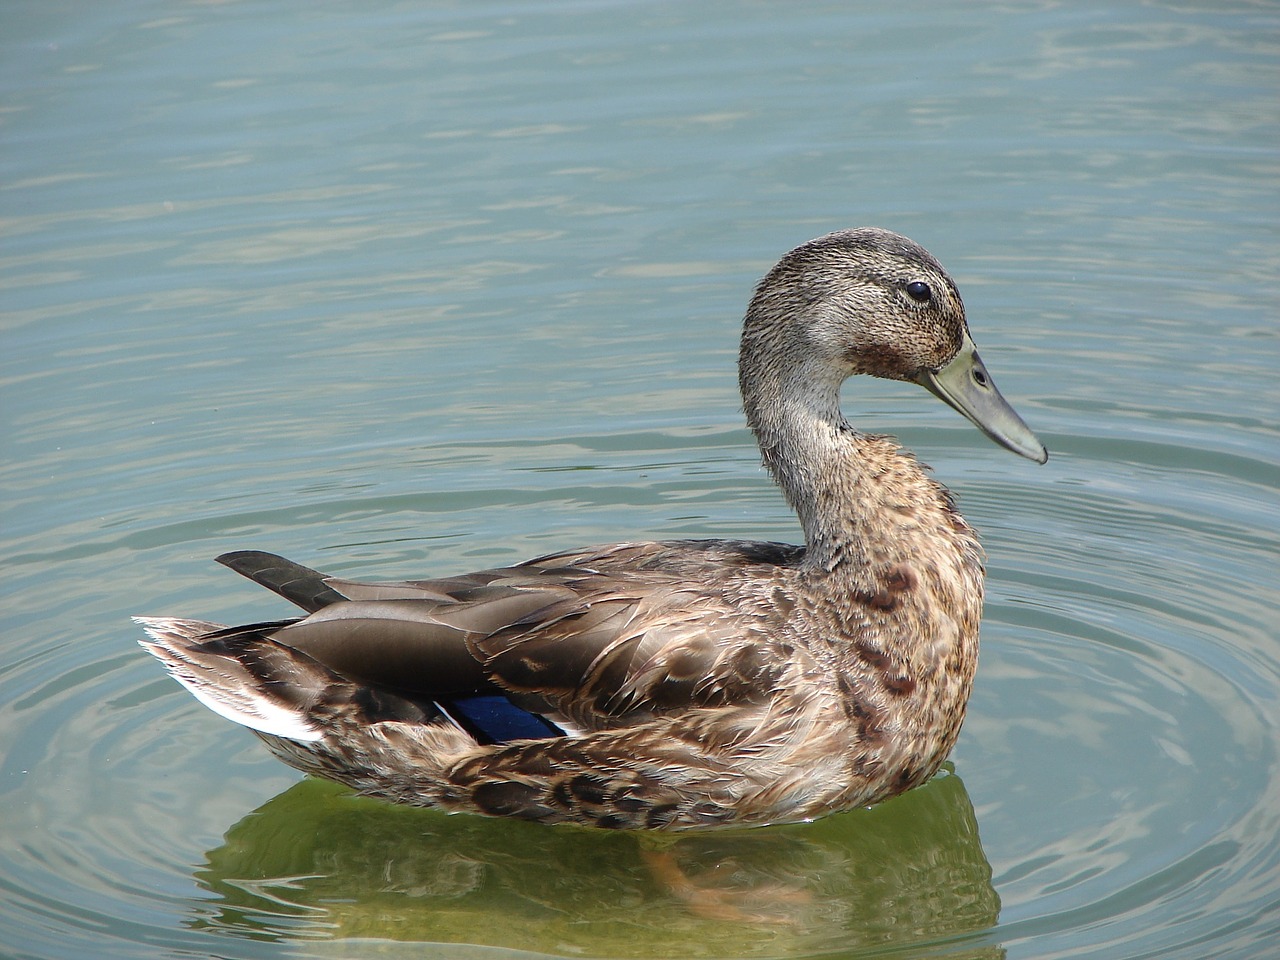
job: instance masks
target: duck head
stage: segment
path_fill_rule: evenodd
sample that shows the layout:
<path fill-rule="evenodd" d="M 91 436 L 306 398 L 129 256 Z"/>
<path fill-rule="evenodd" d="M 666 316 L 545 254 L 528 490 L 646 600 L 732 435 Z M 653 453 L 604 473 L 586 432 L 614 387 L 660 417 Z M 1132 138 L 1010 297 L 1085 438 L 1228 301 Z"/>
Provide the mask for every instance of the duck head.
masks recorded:
<path fill-rule="evenodd" d="M 1043 464 L 1048 452 L 1000 393 L 977 353 L 968 331 L 963 304 L 954 282 L 934 257 L 910 239 L 877 227 L 839 231 L 805 243 L 785 255 L 758 285 L 745 319 L 740 357 L 740 382 L 748 417 L 758 434 L 763 410 L 798 405 L 825 419 L 838 419 L 839 384 L 856 373 L 920 384 L 966 417 L 993 441 L 1020 455 Z"/>

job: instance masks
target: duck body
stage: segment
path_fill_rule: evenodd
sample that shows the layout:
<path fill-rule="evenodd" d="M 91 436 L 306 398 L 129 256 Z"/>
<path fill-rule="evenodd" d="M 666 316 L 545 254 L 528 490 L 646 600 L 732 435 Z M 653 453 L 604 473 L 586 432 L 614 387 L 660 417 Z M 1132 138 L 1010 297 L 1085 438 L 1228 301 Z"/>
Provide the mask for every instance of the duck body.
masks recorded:
<path fill-rule="evenodd" d="M 956 742 L 976 669 L 983 588 L 982 550 L 945 489 L 891 439 L 856 432 L 839 410 L 839 386 L 855 372 L 921 382 L 1007 447 L 1043 462 L 1043 448 L 997 393 L 970 342 L 955 284 L 921 247 L 888 231 L 865 228 L 832 234 L 791 251 L 761 282 L 746 316 L 739 367 L 745 410 L 767 466 L 802 521 L 805 546 L 749 541 L 675 541 L 620 543 L 549 555 L 519 565 L 434 580 L 371 584 L 335 579 L 270 554 L 240 551 L 218 559 L 302 607 L 300 619 L 230 628 L 195 620 L 140 618 L 150 637 L 143 643 L 202 703 L 255 731 L 286 763 L 388 800 L 455 811 L 616 828 L 668 829 L 802 821 L 886 799 L 931 778 Z"/>

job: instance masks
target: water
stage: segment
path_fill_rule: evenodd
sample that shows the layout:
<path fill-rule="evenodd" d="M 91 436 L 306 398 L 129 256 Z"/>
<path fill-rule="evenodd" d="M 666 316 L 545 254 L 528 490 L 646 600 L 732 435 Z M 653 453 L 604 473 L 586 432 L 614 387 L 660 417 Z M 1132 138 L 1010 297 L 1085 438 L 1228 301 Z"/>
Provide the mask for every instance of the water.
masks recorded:
<path fill-rule="evenodd" d="M 0 944 L 11 957 L 669 956 L 1259 957 L 1280 942 L 1279 648 L 1280 362 L 1277 153 L 1280 10 L 1268 3 L 1195 4 L 367 3 L 353 7 L 246 4 L 8 4 L 3 15 L 0 234 L 4 624 L 0 648 Z M 796 524 L 762 475 L 737 408 L 733 365 L 738 320 L 755 279 L 788 247 L 827 230 L 869 222 L 925 243 L 960 281 L 979 348 L 1008 396 L 1053 452 L 1044 468 L 1016 460 L 916 388 L 870 382 L 845 388 L 851 418 L 903 437 L 956 492 L 991 555 L 982 667 L 952 772 L 884 806 L 795 827 L 687 838 L 667 849 L 640 839 L 395 809 L 301 778 L 180 690 L 136 644 L 130 613 L 171 613 L 234 621 L 281 616 L 280 604 L 209 562 L 229 548 L 269 548 L 340 575 L 397 578 L 513 561 L 559 547 L 636 537 L 797 537 Z"/>

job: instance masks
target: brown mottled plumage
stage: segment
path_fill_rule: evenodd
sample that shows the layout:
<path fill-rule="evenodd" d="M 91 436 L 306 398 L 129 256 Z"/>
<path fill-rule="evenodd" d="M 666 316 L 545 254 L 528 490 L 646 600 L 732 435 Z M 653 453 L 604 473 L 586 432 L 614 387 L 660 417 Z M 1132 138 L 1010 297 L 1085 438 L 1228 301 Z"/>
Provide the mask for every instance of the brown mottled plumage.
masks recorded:
<path fill-rule="evenodd" d="M 845 378 L 860 373 L 923 384 L 1008 448 L 1043 463 L 1045 451 L 996 391 L 969 340 L 960 296 L 942 267 L 923 248 L 896 234 L 870 228 L 832 233 L 789 252 L 758 286 L 744 322 L 739 366 L 744 408 L 767 465 L 804 527 L 805 547 L 746 541 L 627 542 L 546 556 L 517 566 L 428 581 L 373 585 L 333 579 L 271 555 L 245 551 L 218 559 L 301 606 L 309 615 L 299 620 L 232 628 L 191 620 L 145 619 L 148 649 L 205 704 L 254 730 L 289 764 L 392 801 L 543 821 L 632 828 L 685 828 L 717 824 L 798 821 L 884 800 L 932 777 L 956 741 L 975 672 L 983 589 L 982 555 L 977 540 L 943 488 L 889 438 L 859 434 L 842 416 L 837 395 Z"/>

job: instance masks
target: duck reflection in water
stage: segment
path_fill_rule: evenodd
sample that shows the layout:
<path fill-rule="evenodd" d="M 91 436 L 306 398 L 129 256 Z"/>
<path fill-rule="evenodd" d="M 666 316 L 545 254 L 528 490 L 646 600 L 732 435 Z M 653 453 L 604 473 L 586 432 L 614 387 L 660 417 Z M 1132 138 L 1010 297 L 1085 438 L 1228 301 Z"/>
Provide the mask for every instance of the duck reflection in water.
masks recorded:
<path fill-rule="evenodd" d="M 950 945 L 947 956 L 1001 957 L 988 938 L 1000 909 L 970 801 L 960 778 L 947 770 L 924 786 L 888 803 L 803 825 L 667 835 L 608 833 L 569 827 L 550 830 L 514 821 L 464 817 L 375 803 L 318 780 L 303 781 L 235 824 L 195 877 L 215 898 L 193 901 L 193 925 L 231 936 L 270 940 L 368 937 L 406 942 L 463 943 L 548 953 L 593 956 L 677 956 L 693 942 L 709 955 L 742 956 L 855 949 L 859 946 Z M 672 884 L 671 869 L 683 879 Z"/>

